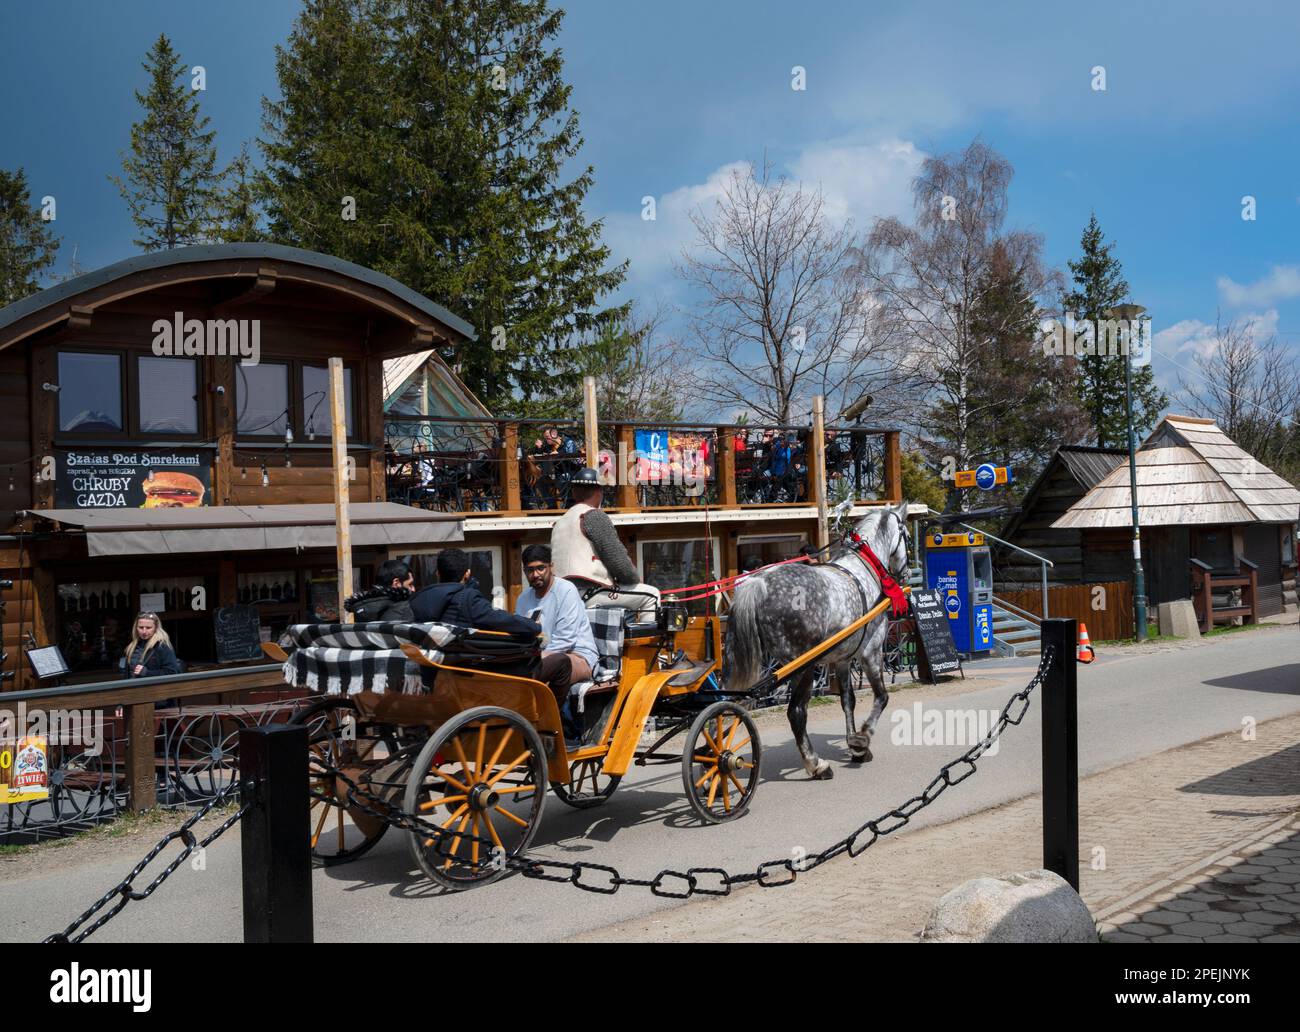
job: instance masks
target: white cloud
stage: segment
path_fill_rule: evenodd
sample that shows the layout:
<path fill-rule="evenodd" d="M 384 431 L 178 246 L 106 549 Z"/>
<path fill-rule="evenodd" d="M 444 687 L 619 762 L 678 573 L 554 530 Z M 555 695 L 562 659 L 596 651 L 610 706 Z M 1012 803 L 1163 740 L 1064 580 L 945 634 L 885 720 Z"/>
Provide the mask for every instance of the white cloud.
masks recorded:
<path fill-rule="evenodd" d="M 793 176 L 808 185 L 821 188 L 825 196 L 827 217 L 837 219 L 852 218 L 859 228 L 866 228 L 875 217 L 889 215 L 904 215 L 912 211 L 911 184 L 925 156 L 912 142 L 890 137 L 874 144 L 829 144 L 807 148 L 789 165 Z"/>
<path fill-rule="evenodd" d="M 871 143 L 827 142 L 806 147 L 783 169 L 793 179 L 824 192 L 826 217 L 836 220 L 852 218 L 857 227 L 866 229 L 877 216 L 906 214 L 911 208 L 910 185 L 925 155 L 909 141 L 891 137 Z M 689 213 L 716 204 L 733 172 L 747 170 L 748 162 L 734 161 L 718 167 L 701 182 L 678 187 L 655 198 L 655 220 L 642 219 L 642 198 L 633 198 L 625 210 L 605 215 L 604 240 L 611 247 L 615 261 L 631 258 L 629 288 L 636 293 L 656 293 L 670 287 L 672 265 L 697 238 Z"/>
<path fill-rule="evenodd" d="M 1186 319 L 1155 333 L 1153 339 L 1154 348 L 1157 352 L 1177 363 L 1182 363 L 1199 358 L 1205 358 L 1212 354 L 1217 345 L 1215 325 L 1195 319 Z M 1239 321 L 1256 341 L 1264 341 L 1275 334 L 1280 316 L 1275 308 L 1262 313 L 1252 313 L 1239 317 Z"/>
<path fill-rule="evenodd" d="M 1286 299 L 1300 296 L 1300 265 L 1280 265 L 1271 267 L 1269 274 L 1253 283 L 1239 284 L 1227 276 L 1218 277 L 1217 284 L 1220 294 L 1226 304 L 1234 308 L 1246 306 L 1267 306 Z"/>

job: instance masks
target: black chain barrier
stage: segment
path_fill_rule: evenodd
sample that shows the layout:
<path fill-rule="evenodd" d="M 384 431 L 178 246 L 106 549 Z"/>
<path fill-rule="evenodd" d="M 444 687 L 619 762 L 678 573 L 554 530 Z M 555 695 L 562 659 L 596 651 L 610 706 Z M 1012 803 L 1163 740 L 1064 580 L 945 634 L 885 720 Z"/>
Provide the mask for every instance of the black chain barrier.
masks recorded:
<path fill-rule="evenodd" d="M 224 821 L 210 834 L 201 840 L 196 839 L 191 829 L 216 807 L 223 804 L 245 786 L 245 781 L 232 781 L 202 807 L 196 811 L 178 828 L 166 834 L 132 870 L 123 881 L 109 891 L 62 931 L 48 936 L 43 943 L 77 943 L 84 940 L 113 918 L 131 901 L 147 899 L 196 849 L 204 849 L 247 813 L 252 804 L 246 803 Z M 167 867 L 142 890 L 133 889 L 133 882 L 156 857 L 172 842 L 179 838 L 184 842 L 185 848 Z M 108 905 L 116 897 L 119 901 L 91 925 L 78 931 L 79 927 Z"/>
<path fill-rule="evenodd" d="M 652 878 L 625 877 L 614 867 L 597 863 L 555 861 L 526 855 L 502 857 L 504 869 L 518 871 L 523 877 L 572 885 L 587 892 L 612 895 L 624 886 L 648 888 L 653 895 L 673 899 L 729 895 L 733 887 L 753 883 L 768 889 L 793 884 L 799 873 L 812 870 L 840 855 L 858 856 L 882 838 L 904 828 L 915 815 L 938 799 L 948 788 L 961 783 L 977 771 L 977 761 L 1009 725 L 1019 725 L 1028 711 L 1031 694 L 1041 683 L 1054 657 L 1054 648 L 1045 649 L 1033 679 L 1007 701 L 987 735 L 958 758 L 945 765 L 919 795 L 873 819 L 819 853 L 797 859 L 786 858 L 762 862 L 752 871 L 732 874 L 721 868 L 691 867 L 684 871 L 664 868 Z M 201 841 L 194 836 L 192 828 L 235 793 L 249 786 L 246 782 L 234 780 L 176 829 L 166 834 L 115 888 L 109 891 L 62 931 L 44 938 L 43 943 L 76 943 L 84 940 L 117 915 L 131 901 L 147 899 L 196 849 L 203 849 L 241 819 L 253 805 L 248 801 Z M 450 857 L 448 841 L 477 843 L 493 854 L 495 842 L 463 831 L 454 833 L 418 816 L 401 812 L 356 783 L 350 776 L 315 757 L 320 777 L 337 779 L 347 786 L 347 800 L 351 805 L 394 828 L 427 836 L 440 856 Z M 135 890 L 132 883 L 167 846 L 178 838 L 184 842 L 184 850 L 142 890 Z M 118 903 L 87 927 L 80 928 L 116 898 Z M 599 876 L 604 883 L 584 881 L 584 875 Z"/>
<path fill-rule="evenodd" d="M 916 814 L 932 803 L 948 789 L 976 773 L 977 762 L 1008 725 L 1019 725 L 1028 711 L 1032 691 L 1040 685 L 1054 657 L 1054 647 L 1046 647 L 1035 674 L 1028 684 L 1009 699 L 989 733 L 960 757 L 945 765 L 920 794 L 864 824 L 823 851 L 797 860 L 788 858 L 761 863 L 754 870 L 734 875 L 720 868 L 694 867 L 681 871 L 666 868 L 651 878 L 625 877 L 614 867 L 594 863 L 557 861 L 520 854 L 501 858 L 504 869 L 518 871 L 523 877 L 569 884 L 586 891 L 612 895 L 624 886 L 647 888 L 656 896 L 684 900 L 695 895 L 727 896 L 734 886 L 755 883 L 767 889 L 792 884 L 799 873 L 813 869 L 844 853 L 855 858 L 876 842 L 906 826 Z M 448 841 L 475 843 L 487 848 L 488 855 L 501 852 L 492 841 L 463 831 L 454 833 L 415 815 L 398 810 L 363 787 L 342 771 L 320 761 L 320 777 L 337 779 L 347 785 L 347 802 L 363 812 L 395 828 L 427 836 L 438 856 L 450 858 Z M 583 880 L 584 874 L 601 877 L 602 884 Z"/>

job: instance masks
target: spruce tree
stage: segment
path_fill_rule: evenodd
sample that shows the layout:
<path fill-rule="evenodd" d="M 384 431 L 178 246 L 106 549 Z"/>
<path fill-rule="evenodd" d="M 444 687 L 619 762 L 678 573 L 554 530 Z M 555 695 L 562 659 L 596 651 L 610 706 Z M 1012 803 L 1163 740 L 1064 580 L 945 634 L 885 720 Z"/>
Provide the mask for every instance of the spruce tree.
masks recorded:
<path fill-rule="evenodd" d="M 214 197 L 212 237 L 222 242 L 254 242 L 262 239 L 257 176 L 246 143 L 224 172 L 221 185 Z"/>
<path fill-rule="evenodd" d="M 140 236 L 133 242 L 147 252 L 204 242 L 210 235 L 213 203 L 220 177 L 216 172 L 215 131 L 207 130 L 209 119 L 200 114 L 198 99 L 186 78 L 187 70 L 165 35 L 160 35 L 142 65 L 149 77 L 149 90 L 134 93 L 144 112 L 144 117 L 132 126 L 130 151 L 123 154 L 122 166 L 126 178 L 112 177 L 127 203 Z"/>
<path fill-rule="evenodd" d="M 1050 459 L 1058 445 L 1081 439 L 1089 426 L 1077 394 L 1078 373 L 1074 358 L 1045 356 L 1041 346 L 1039 306 L 1027 290 L 1024 274 L 1004 249 L 997 245 L 992 248 L 971 320 L 972 330 L 979 343 L 969 394 L 973 441 L 980 460 L 1011 468 L 1016 476 L 1012 483 L 982 495 L 981 502 L 1017 503 Z"/>
<path fill-rule="evenodd" d="M 32 205 L 25 171 L 20 168 L 13 173 L 0 168 L 0 309 L 40 289 L 39 277 L 53 264 L 59 241 L 52 234 L 49 224 Z"/>
<path fill-rule="evenodd" d="M 1125 302 L 1130 288 L 1123 276 L 1121 264 L 1113 254 L 1114 243 L 1106 243 L 1094 212 L 1081 238 L 1081 258 L 1068 263 L 1073 279 L 1073 288 L 1064 294 L 1061 301 L 1063 313 L 1072 313 L 1077 320 L 1104 321 L 1108 309 Z M 1125 355 L 1092 354 L 1079 356 L 1079 395 L 1088 414 L 1092 432 L 1099 446 L 1122 447 L 1127 444 L 1127 420 L 1125 402 Z M 1151 365 L 1134 365 L 1132 371 L 1132 402 L 1135 431 L 1140 436 L 1154 424 L 1169 400 L 1155 384 Z"/>
<path fill-rule="evenodd" d="M 270 239 L 333 254 L 385 272 L 472 322 L 480 340 L 457 357 L 461 377 L 494 411 L 551 415 L 572 392 L 581 370 L 573 343 L 596 338 L 602 326 L 626 315 L 604 300 L 624 280 L 625 266 L 609 266 L 609 250 L 600 243 L 600 223 L 586 219 L 582 204 L 594 178 L 590 166 L 564 175 L 583 142 L 554 44 L 562 16 L 541 0 L 456 0 L 435 4 L 413 0 L 308 0 L 285 47 L 276 51 L 281 100 L 264 102 Z"/>

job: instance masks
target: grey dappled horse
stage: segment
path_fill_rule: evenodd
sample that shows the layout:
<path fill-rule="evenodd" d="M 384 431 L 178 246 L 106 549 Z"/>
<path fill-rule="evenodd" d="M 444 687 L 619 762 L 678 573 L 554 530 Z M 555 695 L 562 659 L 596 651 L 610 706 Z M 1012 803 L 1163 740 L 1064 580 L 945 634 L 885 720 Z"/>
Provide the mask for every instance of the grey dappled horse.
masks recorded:
<path fill-rule="evenodd" d="M 822 564 L 785 564 L 751 575 L 738 584 L 727 626 L 724 654 L 728 689 L 739 690 L 756 684 L 768 660 L 782 666 L 849 625 L 885 597 L 874 573 L 857 553 L 839 546 L 830 562 Z M 853 762 L 871 761 L 870 740 L 889 697 L 883 675 L 883 647 L 887 631 L 887 615 L 881 615 L 818 660 L 834 672 L 846 721 L 847 742 Z M 860 520 L 855 528 L 896 580 L 904 584 L 907 567 L 906 501 L 897 506 L 875 509 Z M 812 778 L 829 779 L 834 775 L 828 763 L 817 756 L 807 736 L 807 706 L 813 682 L 815 664 L 794 675 L 787 714 L 805 767 Z M 859 730 L 854 727 L 855 699 L 849 665 L 857 655 L 872 685 L 874 702 L 870 715 Z"/>

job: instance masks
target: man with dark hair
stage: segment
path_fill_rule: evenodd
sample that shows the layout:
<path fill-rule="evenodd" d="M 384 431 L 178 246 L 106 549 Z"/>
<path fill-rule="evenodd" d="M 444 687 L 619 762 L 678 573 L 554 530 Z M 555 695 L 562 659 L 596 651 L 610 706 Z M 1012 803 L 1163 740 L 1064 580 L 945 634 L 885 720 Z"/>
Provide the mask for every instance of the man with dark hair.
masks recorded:
<path fill-rule="evenodd" d="M 532 543 L 523 550 L 523 564 L 529 587 L 522 592 L 516 604 L 516 613 L 540 622 L 545 637 L 539 679 L 548 682 L 563 711 L 572 684 L 590 680 L 598 660 L 596 643 L 580 596 L 573 584 L 555 575 L 552 563 L 552 549 L 545 545 Z M 573 732 L 566 728 L 566 737 Z"/>
<path fill-rule="evenodd" d="M 415 621 L 423 623 L 447 623 L 479 629 L 536 635 L 540 629 L 533 621 L 521 619 L 503 610 L 496 609 L 482 593 L 472 575 L 470 555 L 460 548 L 447 548 L 438 553 L 436 563 L 439 583 L 418 591 L 411 603 Z"/>
<path fill-rule="evenodd" d="M 599 586 L 604 589 L 591 596 L 585 605 L 590 608 L 616 606 L 634 611 L 653 610 L 659 601 L 659 589 L 642 582 L 608 515 L 600 509 L 603 493 L 597 470 L 583 469 L 574 475 L 569 485 L 573 504 L 553 525 L 551 541 L 556 576 L 564 579 L 580 581 L 583 586 Z"/>
<path fill-rule="evenodd" d="M 356 622 L 413 622 L 411 600 L 415 585 L 413 575 L 405 562 L 395 559 L 388 559 L 377 566 L 374 586 L 347 598 L 344 603 L 345 610 L 352 613 Z"/>

